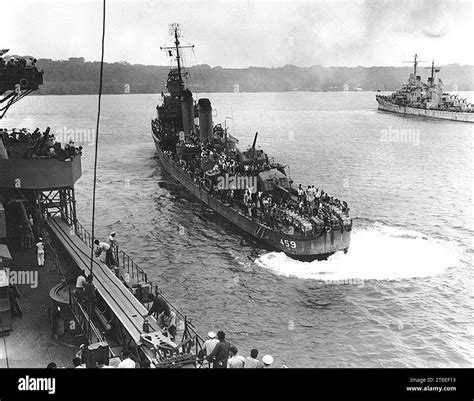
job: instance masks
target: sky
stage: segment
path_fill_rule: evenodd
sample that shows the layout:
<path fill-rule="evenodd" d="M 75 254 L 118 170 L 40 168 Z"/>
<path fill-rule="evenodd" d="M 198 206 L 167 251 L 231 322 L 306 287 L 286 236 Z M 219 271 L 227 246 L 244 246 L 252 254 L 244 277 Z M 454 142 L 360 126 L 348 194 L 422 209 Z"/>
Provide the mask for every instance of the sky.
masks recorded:
<path fill-rule="evenodd" d="M 170 65 L 170 59 L 159 47 L 171 43 L 168 31 L 168 23 L 181 23 L 182 42 L 196 45 L 194 49 L 185 53 L 185 65 L 201 64 L 237 68 L 245 68 L 249 66 L 278 67 L 289 64 L 305 67 L 313 65 L 334 66 L 402 66 L 402 61 L 412 60 L 414 54 L 418 53 L 421 60 L 435 60 L 437 64 L 457 63 L 474 65 L 474 53 L 470 44 L 474 35 L 473 0 L 310 0 L 304 1 L 246 0 L 188 0 L 184 1 L 158 0 L 107 0 L 105 62 L 126 61 L 133 64 Z M 2 24 L 0 47 L 12 49 L 9 54 L 32 55 L 37 58 L 64 59 L 83 56 L 87 61 L 100 60 L 102 0 L 0 0 L 0 13 Z"/>

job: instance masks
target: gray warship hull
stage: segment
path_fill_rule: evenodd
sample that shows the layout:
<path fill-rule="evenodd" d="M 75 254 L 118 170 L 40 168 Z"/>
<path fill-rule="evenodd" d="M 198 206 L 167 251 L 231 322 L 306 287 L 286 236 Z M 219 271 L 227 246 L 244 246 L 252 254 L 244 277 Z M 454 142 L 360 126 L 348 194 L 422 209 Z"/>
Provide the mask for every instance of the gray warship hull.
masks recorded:
<path fill-rule="evenodd" d="M 166 172 L 174 178 L 198 199 L 227 220 L 247 233 L 254 239 L 262 243 L 272 250 L 282 251 L 291 257 L 300 260 L 307 261 L 327 259 L 331 255 L 338 251 L 343 251 L 347 252 L 350 242 L 351 230 L 334 229 L 329 232 L 323 230 L 317 235 L 290 235 L 278 230 L 268 227 L 244 214 L 240 210 L 220 201 L 211 195 L 207 189 L 192 180 L 185 171 L 161 150 L 156 134 L 152 132 L 153 138 L 159 159 Z"/>
<path fill-rule="evenodd" d="M 432 109 L 419 108 L 407 106 L 399 105 L 389 101 L 383 96 L 377 95 L 376 99 L 378 103 L 378 109 L 381 110 L 398 114 L 416 116 L 429 118 L 440 119 L 474 123 L 474 112 L 466 112 L 460 111 L 458 112 L 446 110 Z"/>

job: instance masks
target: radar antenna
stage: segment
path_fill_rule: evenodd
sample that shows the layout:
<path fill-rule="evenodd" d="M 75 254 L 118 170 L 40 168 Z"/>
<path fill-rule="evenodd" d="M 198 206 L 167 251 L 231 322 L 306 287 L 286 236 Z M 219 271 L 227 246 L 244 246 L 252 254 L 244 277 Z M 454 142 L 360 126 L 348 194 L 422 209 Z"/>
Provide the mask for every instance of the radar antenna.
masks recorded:
<path fill-rule="evenodd" d="M 412 61 L 403 61 L 403 63 L 413 63 L 414 67 L 413 73 L 416 78 L 417 67 L 418 63 L 425 62 L 429 62 L 427 61 L 422 61 L 418 60 L 418 56 L 416 53 L 414 56 L 414 60 Z"/>

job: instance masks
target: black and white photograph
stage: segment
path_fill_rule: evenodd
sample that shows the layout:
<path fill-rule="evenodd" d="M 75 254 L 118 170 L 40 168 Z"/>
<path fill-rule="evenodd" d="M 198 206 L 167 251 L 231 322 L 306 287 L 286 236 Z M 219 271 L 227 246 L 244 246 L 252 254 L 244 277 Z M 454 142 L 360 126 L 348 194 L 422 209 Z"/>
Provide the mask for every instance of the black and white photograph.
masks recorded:
<path fill-rule="evenodd" d="M 474 1 L 462 0 L 0 0 L 0 74 L 0 400 L 26 399 L 241 400 L 376 400 L 472 400 L 474 367 L 473 173 L 474 97 Z M 245 369 L 234 373 L 215 369 Z"/>

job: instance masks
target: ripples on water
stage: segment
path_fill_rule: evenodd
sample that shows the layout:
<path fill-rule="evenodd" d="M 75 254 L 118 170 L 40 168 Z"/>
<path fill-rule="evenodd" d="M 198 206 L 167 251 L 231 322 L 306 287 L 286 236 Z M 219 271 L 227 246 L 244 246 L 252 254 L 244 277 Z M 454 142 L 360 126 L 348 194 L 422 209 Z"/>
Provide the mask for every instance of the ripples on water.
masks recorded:
<path fill-rule="evenodd" d="M 355 222 L 349 254 L 334 254 L 329 260 L 304 263 L 293 260 L 283 254 L 262 249 L 240 231 L 196 201 L 160 169 L 150 135 L 150 123 L 159 96 L 152 95 L 104 96 L 98 174 L 98 231 L 104 236 L 113 229 L 118 232 L 120 243 L 190 318 L 204 335 L 209 329 L 224 329 L 245 356 L 253 346 L 274 356 L 276 366 L 333 367 L 472 367 L 474 360 L 472 241 L 472 124 L 408 118 L 377 112 L 374 93 L 296 93 L 209 94 L 220 121 L 233 113 L 236 135 L 245 145 L 259 131 L 259 144 L 277 160 L 291 165 L 291 173 L 296 182 L 312 184 L 348 201 Z M 95 125 L 96 97 L 87 96 L 24 98 L 1 123 L 9 127 L 51 127 L 53 132 L 64 127 L 75 129 L 93 129 Z M 76 186 L 79 218 L 87 226 L 90 219 L 91 184 L 93 152 L 86 144 L 83 159 L 83 176 Z M 381 129 L 418 129 L 420 143 L 384 143 L 381 139 Z"/>

